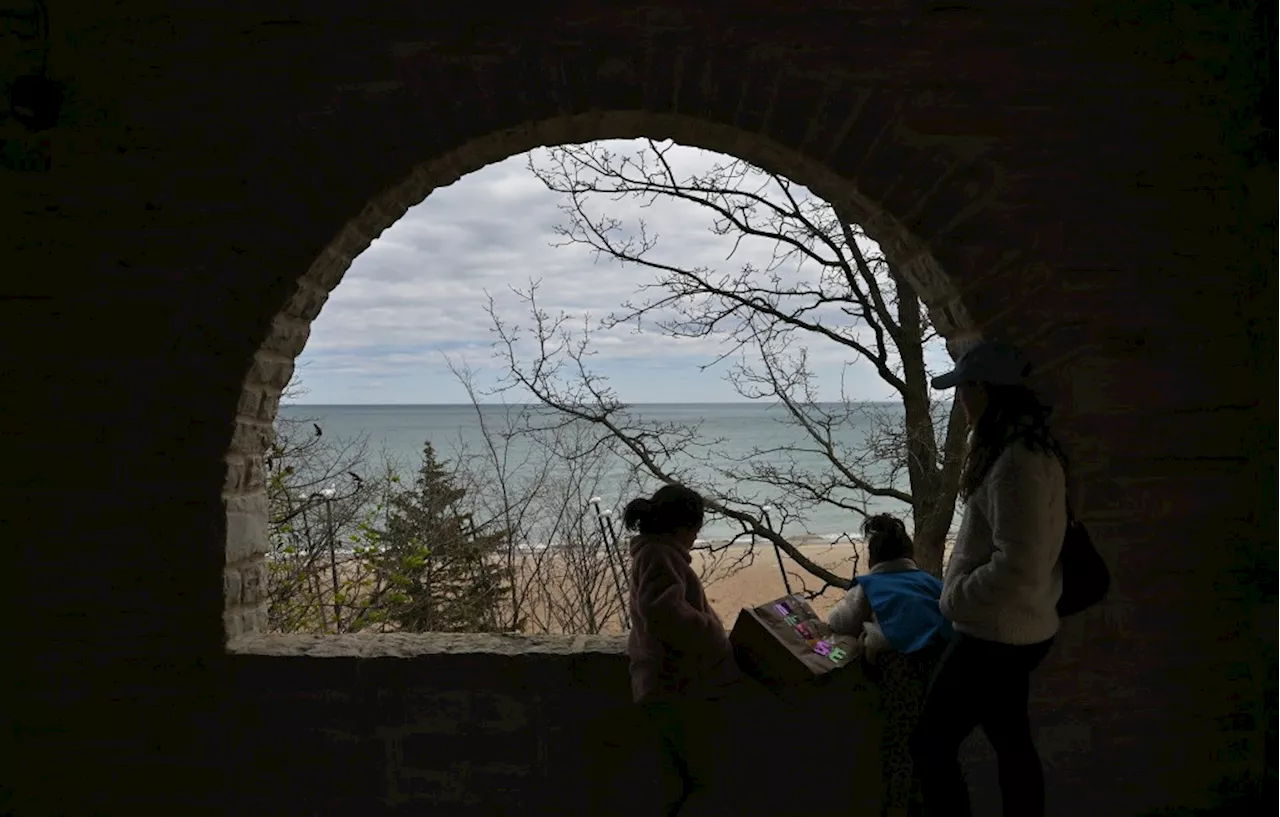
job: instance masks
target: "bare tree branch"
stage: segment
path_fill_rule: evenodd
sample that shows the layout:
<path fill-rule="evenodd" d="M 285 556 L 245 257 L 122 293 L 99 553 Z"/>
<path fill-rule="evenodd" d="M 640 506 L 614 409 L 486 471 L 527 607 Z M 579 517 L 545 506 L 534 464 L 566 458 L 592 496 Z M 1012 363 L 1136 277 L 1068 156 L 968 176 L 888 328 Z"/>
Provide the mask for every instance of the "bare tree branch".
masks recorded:
<path fill-rule="evenodd" d="M 532 319 L 526 338 L 522 327 L 504 321 L 491 298 L 489 309 L 498 337 L 499 356 L 512 371 L 511 383 L 564 416 L 595 424 L 622 445 L 622 452 L 649 475 L 663 482 L 687 479 L 689 462 L 720 475 L 727 487 L 705 489 L 715 497 L 717 513 L 755 535 L 799 557 L 777 525 L 769 526 L 756 511 L 766 504 L 790 507 L 789 523 L 802 522 L 801 514 L 823 507 L 863 514 L 887 501 L 910 505 L 923 564 L 937 573 L 953 510 L 964 425 L 954 413 L 944 431 L 934 410 L 921 350 L 935 333 L 910 286 L 856 226 L 841 219 L 833 208 L 784 178 L 733 159 L 680 177 L 673 144 L 649 141 L 633 153 L 617 152 L 602 144 L 562 146 L 531 156 L 528 166 L 546 187 L 562 196 L 559 246 L 582 246 L 597 257 L 646 269 L 656 277 L 638 287 L 644 300 L 627 304 L 595 326 L 569 332 L 567 315 L 551 316 L 538 308 L 535 282 L 519 296 Z M 704 368 L 732 362 L 729 379 L 743 397 L 778 403 L 800 439 L 737 457 L 712 456 L 693 428 L 653 428 L 633 415 L 589 365 L 591 332 L 646 331 L 647 325 L 672 338 L 713 340 L 720 346 Z M 726 271 L 690 263 L 667 252 L 643 217 L 630 224 L 608 213 L 608 203 L 637 202 L 642 212 L 662 201 L 703 211 L 712 233 L 725 239 L 729 261 L 753 242 L 769 245 L 770 260 L 761 266 L 748 261 Z M 854 404 L 841 389 L 842 410 L 831 410 L 818 395 L 809 351 L 833 345 L 851 354 L 850 365 L 867 363 L 903 405 L 900 413 Z M 843 443 L 854 426 L 862 430 L 858 447 Z"/>

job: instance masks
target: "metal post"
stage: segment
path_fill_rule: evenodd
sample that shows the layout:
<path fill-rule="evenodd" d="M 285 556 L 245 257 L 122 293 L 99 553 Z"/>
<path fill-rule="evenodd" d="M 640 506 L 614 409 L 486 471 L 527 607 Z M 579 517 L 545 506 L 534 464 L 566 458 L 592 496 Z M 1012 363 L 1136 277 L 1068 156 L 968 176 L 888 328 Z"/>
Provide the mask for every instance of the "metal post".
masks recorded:
<path fill-rule="evenodd" d="M 608 509 L 603 510 L 604 522 L 612 541 L 614 547 L 617 552 L 619 561 L 622 568 L 622 574 L 626 582 L 629 582 L 629 563 L 623 550 L 620 544 L 620 538 L 613 524 L 612 510 Z"/>
<path fill-rule="evenodd" d="M 606 526 L 605 516 L 600 509 L 600 497 L 592 497 L 589 503 L 595 510 L 597 524 L 606 552 L 606 557 L 617 592 L 622 603 L 623 611 L 621 616 L 623 629 L 629 629 L 628 595 L 624 591 L 615 560 L 614 550 L 609 533 L 613 530 L 611 525 Z"/>
<path fill-rule="evenodd" d="M 339 598 L 339 581 L 336 563 L 336 553 L 335 534 L 332 516 L 332 499 L 335 492 L 332 487 L 327 487 L 321 493 L 325 501 L 327 521 L 328 545 L 330 558 L 333 595 L 333 607 L 335 619 L 335 633 L 339 633 L 341 629 L 341 606 Z"/>
<path fill-rule="evenodd" d="M 302 512 L 307 549 L 303 563 L 305 567 L 305 578 L 308 590 L 313 593 L 316 606 L 317 620 L 321 627 L 325 629 L 325 624 L 321 591 L 318 577 L 313 570 L 315 554 L 312 549 L 312 532 L 310 525 L 308 512 L 311 502 L 317 495 L 313 494 L 300 494 L 300 498 L 303 503 Z M 307 608 L 309 615 L 309 604 Z"/>

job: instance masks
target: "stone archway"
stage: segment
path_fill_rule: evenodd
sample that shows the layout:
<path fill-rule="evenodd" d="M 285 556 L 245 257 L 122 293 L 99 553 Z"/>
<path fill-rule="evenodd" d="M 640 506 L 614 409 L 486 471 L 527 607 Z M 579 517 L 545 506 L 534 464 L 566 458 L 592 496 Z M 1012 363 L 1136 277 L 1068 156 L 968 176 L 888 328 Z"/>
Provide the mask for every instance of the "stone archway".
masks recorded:
<path fill-rule="evenodd" d="M 236 430 L 227 458 L 228 474 L 223 496 L 228 515 L 224 626 L 230 639 L 266 629 L 266 502 L 261 461 L 281 395 L 293 374 L 293 366 L 328 295 L 339 283 L 355 257 L 410 209 L 436 190 L 483 166 L 542 146 L 644 136 L 698 147 L 741 158 L 796 181 L 833 204 L 849 221 L 860 224 L 908 277 L 930 310 L 930 317 L 953 351 L 978 335 L 956 289 L 924 243 L 891 214 L 859 192 L 855 184 L 814 159 L 759 134 L 682 115 L 618 112 L 586 114 L 531 123 L 482 137 L 453 152 L 417 165 L 404 181 L 368 202 L 298 279 L 296 289 L 271 322 L 267 338 L 255 354 L 237 407 Z"/>
<path fill-rule="evenodd" d="M 189 4 L 58 4 L 48 70 L 69 89 L 57 126 L 31 135 L 0 106 L 0 137 L 48 147 L 49 173 L 5 173 L 4 269 L 20 298 L 4 302 L 15 419 L 6 428 L 23 464 L 11 470 L 28 529 L 10 552 L 20 648 L 12 659 L 19 810 L 50 813 L 208 810 L 210 801 L 247 813 L 390 813 L 399 806 L 494 813 L 487 798 L 504 789 L 526 803 L 558 804 L 576 769 L 556 719 L 620 686 L 619 655 L 544 645 L 521 660 L 470 653 L 410 662 L 418 675 L 449 679 L 450 691 L 411 689 L 403 663 L 348 656 L 309 662 L 227 654 L 223 611 L 246 577 L 222 572 L 258 540 L 254 513 L 234 513 L 261 478 L 227 452 L 250 452 L 327 286 L 297 286 L 362 204 L 412 177 L 417 196 L 519 146 L 572 137 L 543 134 L 479 156 L 481 140 L 532 124 L 626 112 L 629 134 L 672 114 L 738 133 L 719 147 L 694 133 L 653 133 L 723 149 L 788 173 L 786 150 L 853 184 L 923 242 L 981 331 L 1022 342 L 1037 361 L 1062 364 L 1046 380 L 1076 462 L 1081 512 L 1116 569 L 1115 595 L 1102 609 L 1069 622 L 1037 683 L 1036 708 L 1055 814 L 1126 815 L 1213 803 L 1218 782 L 1275 778 L 1275 737 L 1275 333 L 1274 4 L 915 2 L 701 4 L 668 0 L 516 6 L 339 0 L 280 12 L 249 3 Z M 520 740 L 465 743 L 381 730 L 383 699 L 400 699 L 388 719 L 446 710 L 422 730 L 490 725 L 499 711 Z M 345 234 L 337 258 L 356 254 L 394 211 Z M 774 157 L 749 155 L 734 140 L 782 147 Z M 541 763 L 533 774 L 511 761 L 522 746 Z M 422 175 L 413 166 L 436 156 L 453 166 Z M 575 697 L 540 709 L 536 700 L 564 688 Z M 329 253 L 320 262 L 336 280 L 343 264 Z M 476 685 L 507 673 L 508 687 Z"/>

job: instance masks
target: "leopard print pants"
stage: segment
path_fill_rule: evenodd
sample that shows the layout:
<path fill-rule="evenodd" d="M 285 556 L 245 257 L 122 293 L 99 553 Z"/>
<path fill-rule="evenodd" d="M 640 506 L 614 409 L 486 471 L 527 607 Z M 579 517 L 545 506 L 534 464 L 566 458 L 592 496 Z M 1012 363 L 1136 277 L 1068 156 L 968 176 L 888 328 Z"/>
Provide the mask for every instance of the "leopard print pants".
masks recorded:
<path fill-rule="evenodd" d="M 931 676 L 941 654 L 940 650 L 932 649 L 924 652 L 908 655 L 895 652 L 885 652 L 877 655 L 874 664 L 867 664 L 867 675 L 878 687 L 880 694 L 880 708 L 884 718 L 880 751 L 885 792 L 881 814 L 885 817 L 904 817 L 921 814 L 921 791 L 918 778 L 914 773 L 909 746 L 911 734 L 918 720 Z"/>

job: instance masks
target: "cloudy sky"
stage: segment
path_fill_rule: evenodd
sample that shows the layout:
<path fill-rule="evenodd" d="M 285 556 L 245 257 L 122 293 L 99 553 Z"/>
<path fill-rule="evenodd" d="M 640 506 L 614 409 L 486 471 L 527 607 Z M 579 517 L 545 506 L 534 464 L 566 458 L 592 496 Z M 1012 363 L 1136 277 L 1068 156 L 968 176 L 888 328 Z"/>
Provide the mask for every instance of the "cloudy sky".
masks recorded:
<path fill-rule="evenodd" d="M 637 287 L 654 279 L 654 272 L 596 257 L 584 246 L 561 246 L 553 228 L 564 223 L 562 197 L 549 191 L 527 168 L 528 155 L 518 155 L 468 175 L 413 208 L 356 259 L 313 325 L 309 342 L 299 359 L 295 380 L 304 390 L 298 401 L 313 404 L 463 403 L 467 396 L 445 362 L 447 357 L 471 367 L 483 383 L 494 383 L 505 372 L 493 355 L 494 336 L 486 305 L 491 294 L 502 320 L 527 327 L 529 313 L 510 289 L 539 279 L 541 304 L 548 312 L 575 315 L 578 323 L 600 320 L 637 295 Z M 721 402 L 743 400 L 727 380 L 725 363 L 702 372 L 699 367 L 714 361 L 723 347 L 714 339 L 672 339 L 657 330 L 618 329 L 594 334 L 592 366 L 627 403 Z M 616 216 L 631 228 L 643 217 L 663 260 L 735 273 L 746 263 L 765 264 L 772 247 L 762 242 L 734 247 L 732 240 L 712 234 L 710 216 L 691 204 L 663 201 L 642 209 L 638 202 L 599 202 L 598 211 Z M 810 348 L 823 399 L 839 399 L 841 385 L 852 399 L 888 399 L 890 392 L 866 363 L 846 367 L 850 356 L 837 345 L 817 343 Z M 705 169 L 725 157 L 679 146 L 670 153 L 678 174 Z M 933 368 L 945 368 L 945 352 L 935 342 L 928 356 Z M 621 152 L 636 149 L 626 142 L 610 145 Z M 535 161 L 545 161 L 545 153 L 535 151 Z"/>

